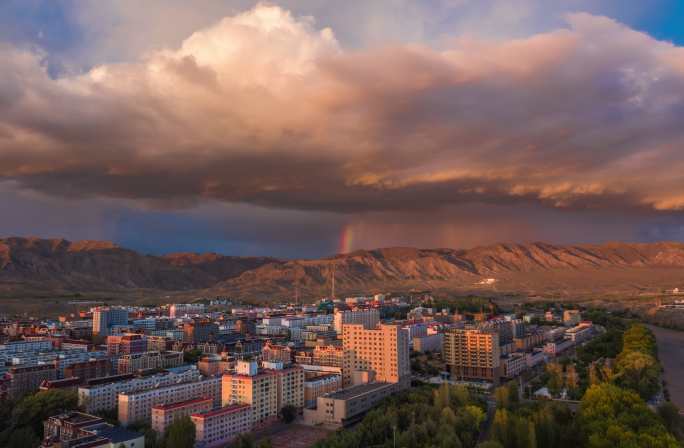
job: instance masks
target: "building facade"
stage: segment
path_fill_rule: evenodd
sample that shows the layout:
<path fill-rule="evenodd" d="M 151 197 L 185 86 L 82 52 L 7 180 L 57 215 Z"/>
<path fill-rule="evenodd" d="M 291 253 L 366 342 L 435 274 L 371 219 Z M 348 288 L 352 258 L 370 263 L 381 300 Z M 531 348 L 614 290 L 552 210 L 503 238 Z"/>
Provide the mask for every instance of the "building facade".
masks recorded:
<path fill-rule="evenodd" d="M 175 421 L 183 417 L 198 413 L 202 413 L 210 411 L 214 406 L 214 400 L 210 397 L 204 397 L 180 402 L 153 406 L 151 412 L 151 426 L 160 436 L 164 435 L 169 426 Z"/>
<path fill-rule="evenodd" d="M 133 423 L 150 421 L 151 417 L 152 407 L 157 405 L 174 403 L 204 397 L 213 397 L 215 407 L 220 406 L 221 392 L 221 378 L 214 377 L 191 382 L 178 384 L 130 393 L 119 393 L 118 398 L 118 421 L 123 426 L 127 426 Z"/>
<path fill-rule="evenodd" d="M 380 313 L 378 309 L 374 308 L 370 308 L 368 309 L 347 310 L 341 311 L 336 311 L 334 315 L 334 329 L 337 333 L 339 337 L 343 332 L 343 325 L 348 324 L 361 324 L 364 328 L 371 329 L 376 327 L 380 321 Z"/>
<path fill-rule="evenodd" d="M 450 369 L 454 379 L 477 379 L 498 382 L 502 374 L 501 367 L 501 354 L 498 331 L 492 330 L 470 329 L 450 329 L 444 334 L 443 347 L 443 359 Z"/>
<path fill-rule="evenodd" d="M 398 325 L 389 325 L 381 324 L 373 329 L 368 329 L 362 324 L 344 324 L 343 329 L 343 345 L 345 360 L 343 369 L 345 386 L 352 384 L 355 371 L 372 371 L 377 382 L 398 383 L 405 387 L 410 385 L 409 347 L 408 334 Z"/>
<path fill-rule="evenodd" d="M 247 405 L 235 404 L 204 413 L 191 415 L 191 420 L 195 426 L 196 434 L 196 442 L 198 446 L 210 448 L 224 445 L 231 442 L 240 434 L 250 432 L 252 428 L 252 424 L 253 420 L 251 412 L 251 407 Z"/>
<path fill-rule="evenodd" d="M 98 307 L 93 310 L 93 326 L 92 331 L 94 335 L 99 335 L 104 336 L 109 335 L 111 328 L 118 325 L 127 325 L 128 321 L 128 310 L 124 308 L 112 307 Z"/>

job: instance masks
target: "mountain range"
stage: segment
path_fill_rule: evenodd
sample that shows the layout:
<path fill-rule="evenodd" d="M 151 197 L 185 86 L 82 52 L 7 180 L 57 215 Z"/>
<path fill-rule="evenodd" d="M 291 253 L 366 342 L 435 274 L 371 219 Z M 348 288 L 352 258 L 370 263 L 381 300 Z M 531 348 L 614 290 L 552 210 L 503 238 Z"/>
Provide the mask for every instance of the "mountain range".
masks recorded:
<path fill-rule="evenodd" d="M 606 293 L 640 294 L 657 292 L 684 285 L 684 244 L 675 242 L 560 245 L 544 243 L 500 244 L 470 249 L 421 249 L 400 247 L 357 251 L 321 259 L 286 260 L 266 257 L 238 257 L 215 254 L 176 253 L 163 256 L 145 255 L 110 242 L 10 237 L 0 240 L 0 293 L 7 296 L 41 292 L 141 292 L 174 293 L 201 296 L 227 296 L 243 298 L 291 298 L 298 293 L 303 299 L 329 295 L 333 269 L 337 295 L 394 291 L 425 290 L 449 292 L 480 291 L 534 295 L 547 294 L 564 295 Z"/>

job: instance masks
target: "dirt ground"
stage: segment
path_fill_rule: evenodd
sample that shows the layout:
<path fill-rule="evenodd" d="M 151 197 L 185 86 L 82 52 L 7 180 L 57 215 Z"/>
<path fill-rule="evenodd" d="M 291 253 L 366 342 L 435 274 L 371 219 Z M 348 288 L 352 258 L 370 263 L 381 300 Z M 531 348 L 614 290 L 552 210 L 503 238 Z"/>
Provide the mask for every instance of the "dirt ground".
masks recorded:
<path fill-rule="evenodd" d="M 270 439 L 273 448 L 308 448 L 312 446 L 317 442 L 327 437 L 332 432 L 326 429 L 296 424 L 284 425 L 286 424 L 277 424 L 258 434 L 257 440 Z"/>

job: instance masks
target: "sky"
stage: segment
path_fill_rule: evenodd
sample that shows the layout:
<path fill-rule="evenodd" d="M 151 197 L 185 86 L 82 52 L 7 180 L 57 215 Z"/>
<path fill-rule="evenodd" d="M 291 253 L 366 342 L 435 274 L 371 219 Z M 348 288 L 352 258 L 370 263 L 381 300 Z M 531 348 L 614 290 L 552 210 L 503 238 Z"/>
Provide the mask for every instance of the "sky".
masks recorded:
<path fill-rule="evenodd" d="M 684 3 L 674 0 L 627 2 L 616 0 L 347 0 L 286 0 L 269 3 L 240 0 L 5 0 L 0 3 L 0 235 L 109 240 L 149 254 L 187 251 L 300 258 L 388 246 L 465 247 L 502 242 L 598 243 L 608 241 L 684 240 L 684 25 Z"/>

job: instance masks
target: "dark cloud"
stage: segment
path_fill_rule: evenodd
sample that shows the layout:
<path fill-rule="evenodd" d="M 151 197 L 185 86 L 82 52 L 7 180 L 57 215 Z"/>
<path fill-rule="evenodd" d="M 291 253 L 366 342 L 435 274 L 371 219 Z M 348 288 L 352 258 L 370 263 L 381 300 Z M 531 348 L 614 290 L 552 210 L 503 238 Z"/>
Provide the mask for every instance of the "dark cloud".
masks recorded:
<path fill-rule="evenodd" d="M 388 216 L 416 236 L 423 232 L 424 216 L 435 215 L 445 225 L 441 240 L 468 243 L 467 239 L 447 237 L 448 226 L 466 230 L 469 220 L 453 210 L 472 210 L 478 226 L 493 212 L 504 214 L 511 227 L 526 235 L 528 229 L 545 234 L 529 217 L 572 222 L 611 222 L 610 216 L 631 216 L 636 224 L 684 209 L 684 186 L 681 182 L 684 105 L 684 49 L 664 43 L 605 18 L 581 14 L 568 16 L 569 27 L 520 39 L 492 41 L 460 37 L 442 49 L 406 44 L 372 49 L 342 50 L 330 29 L 316 30 L 311 19 L 297 19 L 280 8 L 262 5 L 190 35 L 178 49 L 154 52 L 138 63 L 100 65 L 83 74 L 53 79 L 47 74 L 42 55 L 8 45 L 0 46 L 0 57 L 4 62 L 0 84 L 0 180 L 11 181 L 16 189 L 35 191 L 65 200 L 121 201 L 159 210 L 136 222 L 149 227 L 170 217 L 168 235 L 183 229 L 194 212 L 224 203 L 251 216 L 263 208 L 279 209 L 276 222 L 298 215 L 291 228 L 280 228 L 293 241 L 304 241 L 292 236 L 300 229 L 320 240 L 312 253 L 332 244 L 329 235 L 351 221 L 382 237 Z M 264 235 L 272 228 L 252 224 L 244 228 L 231 224 L 229 234 Z M 493 233 L 507 235 L 500 225 L 490 226 L 471 241 L 485 241 Z M 220 222 L 202 215 L 201 222 Z M 220 219 L 233 223 L 230 212 Z M 623 232 L 633 235 L 634 224 Z M 220 235 L 214 227 L 205 233 Z"/>

